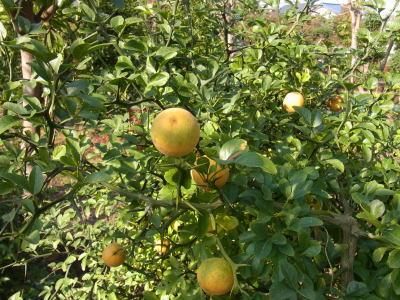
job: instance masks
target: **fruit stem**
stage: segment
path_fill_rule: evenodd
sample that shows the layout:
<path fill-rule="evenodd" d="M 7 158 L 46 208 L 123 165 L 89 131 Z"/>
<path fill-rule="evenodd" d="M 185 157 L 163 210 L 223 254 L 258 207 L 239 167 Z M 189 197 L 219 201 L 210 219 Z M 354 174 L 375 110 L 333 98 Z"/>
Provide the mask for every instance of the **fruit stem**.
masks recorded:
<path fill-rule="evenodd" d="M 350 100 L 349 102 L 349 91 L 346 86 L 342 83 L 341 84 L 342 86 L 345 90 L 345 96 L 346 108 L 344 116 L 341 122 L 336 131 L 335 135 L 335 139 L 336 143 L 340 150 L 341 149 L 342 149 L 339 142 L 339 135 L 340 131 L 346 122 L 352 111 L 352 104 Z"/>
<path fill-rule="evenodd" d="M 218 247 L 220 250 L 223 256 L 231 266 L 233 272 L 234 278 L 234 283 L 231 292 L 236 290 L 239 289 L 240 291 L 240 288 L 237 277 L 236 273 L 238 268 L 245 265 L 241 264 L 236 264 L 229 256 L 226 252 L 220 240 L 216 235 L 215 237 L 214 237 Z"/>

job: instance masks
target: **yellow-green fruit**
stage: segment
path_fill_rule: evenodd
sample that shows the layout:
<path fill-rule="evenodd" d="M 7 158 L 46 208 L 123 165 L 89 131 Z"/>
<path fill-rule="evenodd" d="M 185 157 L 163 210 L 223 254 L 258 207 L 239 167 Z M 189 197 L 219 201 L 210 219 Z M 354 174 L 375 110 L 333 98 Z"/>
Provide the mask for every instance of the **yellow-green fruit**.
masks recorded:
<path fill-rule="evenodd" d="M 234 283 L 234 276 L 233 271 L 230 264 L 226 260 L 222 258 L 210 258 L 203 261 L 197 271 L 197 278 L 199 285 L 206 294 L 212 296 L 225 295 L 231 291 Z"/>
<path fill-rule="evenodd" d="M 182 157 L 192 152 L 199 141 L 200 133 L 200 127 L 196 118 L 187 110 L 180 108 L 170 108 L 163 111 L 156 116 L 153 122 L 150 134 L 154 145 L 158 151 L 165 155 L 175 157 Z"/>
<path fill-rule="evenodd" d="M 219 165 L 213 160 L 207 157 L 209 161 L 209 167 L 207 173 L 200 173 L 198 170 L 194 169 L 191 170 L 191 176 L 194 182 L 199 186 L 206 189 L 209 187 L 214 187 L 221 188 L 225 185 L 229 178 L 229 167 L 223 167 Z"/>
<path fill-rule="evenodd" d="M 304 99 L 302 94 L 297 92 L 291 92 L 287 94 L 284 99 L 283 104 L 284 109 L 288 112 L 291 113 L 295 112 L 294 106 L 295 107 L 300 107 L 304 106 Z"/>
<path fill-rule="evenodd" d="M 117 243 L 112 243 L 105 247 L 102 253 L 102 258 L 105 264 L 110 267 L 116 267 L 124 263 L 125 257 L 125 252 L 121 245 Z"/>
<path fill-rule="evenodd" d="M 336 97 L 332 97 L 328 102 L 328 106 L 331 111 L 336 112 L 340 112 L 343 108 L 343 101 L 342 97 L 338 96 L 334 96 Z"/>

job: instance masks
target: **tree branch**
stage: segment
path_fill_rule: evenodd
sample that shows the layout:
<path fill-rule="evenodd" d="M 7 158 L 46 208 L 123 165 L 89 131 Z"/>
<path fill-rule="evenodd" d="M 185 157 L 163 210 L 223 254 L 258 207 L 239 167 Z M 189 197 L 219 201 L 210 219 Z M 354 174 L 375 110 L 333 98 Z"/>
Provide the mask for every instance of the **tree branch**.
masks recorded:
<path fill-rule="evenodd" d="M 57 8 L 56 4 L 55 3 L 47 7 L 45 6 L 42 7 L 39 12 L 35 15 L 35 19 L 39 21 L 47 22 L 48 21 L 55 15 Z"/>
<path fill-rule="evenodd" d="M 176 203 L 172 201 L 160 200 L 156 200 L 152 198 L 139 193 L 125 190 L 108 183 L 104 183 L 102 184 L 111 190 L 120 194 L 130 199 L 145 202 L 148 206 L 153 207 L 176 207 Z M 213 210 L 222 206 L 223 206 L 223 202 L 221 200 L 217 200 L 212 203 L 191 203 L 189 204 L 184 201 L 180 201 L 177 206 L 184 209 L 191 209 L 195 208 L 199 210 Z"/>

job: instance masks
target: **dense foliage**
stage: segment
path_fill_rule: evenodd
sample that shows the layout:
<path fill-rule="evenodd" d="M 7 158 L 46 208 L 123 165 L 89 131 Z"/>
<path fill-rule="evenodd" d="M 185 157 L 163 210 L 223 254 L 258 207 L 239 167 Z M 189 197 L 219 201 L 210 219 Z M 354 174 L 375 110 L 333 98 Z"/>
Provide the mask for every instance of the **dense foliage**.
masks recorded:
<path fill-rule="evenodd" d="M 33 22 L 10 0 L 3 0 L 0 15 L 0 82 L 1 86 L 0 137 L 0 295 L 15 299 L 206 299 L 196 280 L 196 268 L 209 257 L 224 257 L 236 273 L 233 294 L 215 299 L 399 299 L 400 274 L 400 138 L 399 107 L 395 100 L 400 88 L 400 73 L 379 70 L 386 43 L 398 35 L 398 29 L 390 23 L 379 29 L 376 13 L 359 35 L 359 49 L 350 51 L 347 39 L 341 43 L 323 42 L 330 35 L 322 27 L 317 44 L 301 29 L 311 24 L 309 12 L 291 9 L 272 21 L 268 10 L 258 8 L 256 1 L 213 1 L 57 1 L 58 6 L 51 17 Z M 193 153 L 181 158 L 166 157 L 154 148 L 150 134 L 152 120 L 160 111 L 171 107 L 184 107 L 198 119 L 201 129 L 200 141 Z M 228 183 L 219 189 L 201 189 L 192 182 L 190 173 L 199 155 L 206 155 L 231 170 Z M 126 262 L 121 266 L 109 269 L 101 259 L 102 248 L 116 241 L 126 250 Z M 293 91 L 303 93 L 306 103 L 290 115 L 281 107 L 285 94 Z M 22 79 L 20 51 L 33 54 L 31 79 Z M 344 102 L 341 112 L 330 111 L 328 103 L 336 95 Z M 35 1 L 33 12 L 39 16 L 53 1 Z M 168 241 L 167 252 L 155 248 L 163 239 Z M 350 30 L 350 23 L 342 23 L 341 30 Z M 352 32 L 341 32 L 348 40 Z"/>

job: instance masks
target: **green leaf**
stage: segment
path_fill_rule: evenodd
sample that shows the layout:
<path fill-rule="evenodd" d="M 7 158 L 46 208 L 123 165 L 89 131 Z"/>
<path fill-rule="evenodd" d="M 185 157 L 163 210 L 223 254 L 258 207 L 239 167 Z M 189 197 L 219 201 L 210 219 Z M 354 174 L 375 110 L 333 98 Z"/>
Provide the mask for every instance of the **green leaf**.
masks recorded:
<path fill-rule="evenodd" d="M 177 190 L 176 185 L 171 185 L 167 184 L 169 185 L 164 185 L 159 192 L 159 198 L 162 200 L 175 200 L 177 196 Z"/>
<path fill-rule="evenodd" d="M 322 161 L 323 164 L 328 164 L 340 171 L 342 174 L 344 171 L 344 167 L 345 169 L 343 162 L 339 161 L 341 160 L 335 159 L 330 159 Z"/>
<path fill-rule="evenodd" d="M 116 68 L 121 71 L 122 70 L 126 69 L 135 70 L 134 66 L 130 58 L 126 56 L 119 56 L 116 64 Z"/>
<path fill-rule="evenodd" d="M 38 194 L 41 190 L 43 186 L 44 180 L 44 179 L 41 168 L 38 166 L 34 166 L 31 171 L 30 175 L 29 176 L 29 185 L 30 189 L 29 189 L 32 194 Z"/>
<path fill-rule="evenodd" d="M 287 285 L 281 282 L 282 283 L 278 283 L 277 282 L 273 283 L 270 289 L 270 299 L 288 300 L 288 299 L 292 300 L 293 299 L 297 299 L 297 295 L 295 291 L 287 286 Z"/>
<path fill-rule="evenodd" d="M 382 259 L 384 255 L 388 249 L 389 248 L 383 247 L 379 247 L 381 248 L 376 248 L 373 253 L 372 258 L 375 263 L 379 263 Z"/>
<path fill-rule="evenodd" d="M 379 295 L 381 298 L 378 300 L 385 299 L 389 299 L 389 294 L 391 294 L 391 286 L 395 287 L 396 286 L 397 286 L 395 279 L 397 279 L 391 276 L 391 274 L 399 270 L 393 270 L 392 272 L 382 277 L 379 284 L 376 289 L 377 295 Z M 400 284 L 397 285 L 400 286 Z"/>
<path fill-rule="evenodd" d="M 308 109 L 304 107 L 294 107 L 295 111 L 300 114 L 303 118 L 306 124 L 311 125 L 312 125 L 312 115 L 309 109 Z"/>
<path fill-rule="evenodd" d="M 308 257 L 314 257 L 318 255 L 321 251 L 321 247 L 322 249 L 320 242 L 316 241 L 312 241 L 311 245 L 305 250 L 302 254 Z"/>
<path fill-rule="evenodd" d="M 283 234 L 276 233 L 271 237 L 271 241 L 273 244 L 280 245 L 285 245 L 287 243 L 287 239 L 286 238 Z"/>
<path fill-rule="evenodd" d="M 125 24 L 128 25 L 139 23 L 143 23 L 143 19 L 136 17 L 129 17 L 125 19 Z"/>
<path fill-rule="evenodd" d="M 9 102 L 5 102 L 2 107 L 4 108 L 2 109 L 6 109 L 15 113 L 15 114 L 22 115 L 26 115 L 29 113 L 25 107 L 23 107 L 23 105 L 15 103 Z"/>
<path fill-rule="evenodd" d="M 24 189 L 29 190 L 29 185 L 27 180 L 24 176 L 12 173 L 0 173 L 0 177 L 1 177 Z"/>
<path fill-rule="evenodd" d="M 20 291 L 18 292 L 17 292 L 12 295 L 7 299 L 9 300 L 24 300 L 24 298 L 22 296 L 22 292 Z"/>
<path fill-rule="evenodd" d="M 167 182 L 172 185 L 176 185 L 180 182 L 181 178 L 181 174 L 182 175 L 178 168 L 172 168 L 165 172 L 164 177 Z"/>
<path fill-rule="evenodd" d="M 216 223 L 222 228 L 226 231 L 230 231 L 235 229 L 238 225 L 239 227 L 239 222 L 237 218 L 233 216 L 221 215 L 217 215 L 216 219 Z"/>
<path fill-rule="evenodd" d="M 383 188 L 381 188 L 379 189 L 375 192 L 376 197 L 377 196 L 391 196 L 395 194 L 395 192 L 391 190 Z"/>
<path fill-rule="evenodd" d="M 377 88 L 379 82 L 377 78 L 375 77 L 370 77 L 364 85 L 364 87 L 365 87 L 370 90 L 376 89 L 376 86 Z"/>
<path fill-rule="evenodd" d="M 208 232 L 209 224 L 210 223 L 211 223 L 211 219 L 209 215 L 207 214 L 200 214 L 198 218 L 197 227 L 197 233 L 202 236 Z M 179 226 L 176 227 L 178 227 L 177 229 L 179 230 Z M 215 228 L 215 225 L 214 227 L 211 228 Z M 178 222 L 177 224 L 179 224 Z M 213 225 L 209 225 L 211 226 Z"/>
<path fill-rule="evenodd" d="M 83 58 L 84 56 L 88 54 L 88 51 L 90 47 L 90 45 L 86 43 L 85 42 L 83 39 L 79 38 L 72 43 L 69 49 L 74 57 L 74 58 L 79 59 Z"/>
<path fill-rule="evenodd" d="M 279 251 L 287 256 L 289 256 L 293 257 L 295 254 L 295 252 L 293 246 L 289 243 L 286 244 L 282 246 L 279 246 Z"/>
<path fill-rule="evenodd" d="M 145 291 L 143 294 L 143 299 L 146 300 L 159 300 L 159 299 L 153 292 Z"/>
<path fill-rule="evenodd" d="M 387 274 L 389 275 L 389 281 L 391 281 L 391 285 L 396 295 L 400 295 L 400 270 L 398 269 L 394 269 L 391 273 Z M 390 297 L 386 298 L 387 299 Z"/>
<path fill-rule="evenodd" d="M 300 229 L 312 227 L 317 226 L 322 226 L 323 224 L 323 222 L 319 219 L 315 217 L 304 217 L 295 221 L 290 227 L 296 229 Z"/>
<path fill-rule="evenodd" d="M 3 12 L 3 6 L 4 8 L 5 9 L 7 10 L 5 11 L 9 11 L 14 8 L 15 8 L 15 2 L 12 0 L 2 0 L 1 2 L 2 6 L 0 6 L 0 12 Z"/>
<path fill-rule="evenodd" d="M 386 241 L 400 247 L 400 226 L 397 225 L 387 229 L 384 231 L 384 235 L 383 236 Z"/>
<path fill-rule="evenodd" d="M 349 296 L 358 297 L 363 296 L 368 294 L 368 288 L 366 284 L 362 282 L 352 281 L 348 284 L 348 285 L 346 289 L 346 295 Z"/>
<path fill-rule="evenodd" d="M 23 200 L 22 199 L 22 204 L 27 210 L 33 214 L 34 214 L 36 209 L 35 208 L 34 202 L 33 202 L 32 198 L 27 198 Z"/>
<path fill-rule="evenodd" d="M 286 260 L 283 260 L 279 261 L 279 268 L 280 272 L 284 275 L 285 279 L 289 284 L 289 285 L 294 287 L 297 286 L 298 278 L 298 273 L 295 267 Z"/>
<path fill-rule="evenodd" d="M 41 61 L 33 61 L 31 64 L 31 66 L 35 73 L 39 76 L 41 80 L 46 80 L 44 81 L 50 82 L 51 81 L 53 76 L 51 72 L 47 66 Z"/>
<path fill-rule="evenodd" d="M 113 177 L 104 171 L 98 171 L 100 172 L 96 172 L 89 175 L 85 178 L 85 182 L 91 184 L 106 182 L 109 182 L 112 178 Z"/>
<path fill-rule="evenodd" d="M 0 182 L 0 195 L 5 195 L 10 193 L 14 191 L 14 184 L 10 183 L 12 182 Z"/>
<path fill-rule="evenodd" d="M 159 87 L 163 86 L 167 83 L 169 78 L 169 74 L 166 72 L 160 72 L 155 74 L 150 78 L 150 80 L 147 86 L 151 86 L 151 87 L 155 86 Z"/>
<path fill-rule="evenodd" d="M 20 15 L 18 15 L 16 19 L 17 27 L 21 29 L 21 31 L 25 33 L 29 33 L 31 31 L 32 25 L 30 21 L 26 18 Z"/>
<path fill-rule="evenodd" d="M 122 29 L 124 25 L 124 18 L 121 16 L 119 15 L 114 17 L 110 20 L 110 24 L 112 27 L 116 32 L 120 32 Z"/>
<path fill-rule="evenodd" d="M 80 5 L 86 15 L 93 21 L 96 19 L 96 14 L 89 6 L 84 3 L 81 2 Z"/>
<path fill-rule="evenodd" d="M 36 58 L 41 60 L 42 61 L 48 61 L 54 58 L 54 56 L 42 42 L 32 39 L 30 39 L 29 42 L 23 44 L 22 48 L 26 51 L 33 54 Z"/>
<path fill-rule="evenodd" d="M 17 126 L 20 122 L 20 120 L 18 117 L 6 115 L 0 118 L 0 134 L 12 128 Z"/>
<path fill-rule="evenodd" d="M 272 243 L 268 240 L 264 241 L 260 241 L 256 243 L 255 252 L 255 257 L 259 260 L 261 261 L 263 259 L 268 258 L 272 250 Z"/>
<path fill-rule="evenodd" d="M 24 98 L 23 98 L 34 110 L 38 111 L 42 110 L 42 106 L 41 103 L 38 98 L 29 96 L 24 96 Z"/>
<path fill-rule="evenodd" d="M 374 200 L 369 204 L 370 208 L 370 211 L 372 215 L 376 218 L 378 218 L 382 216 L 384 214 L 385 210 L 385 206 L 383 202 L 379 200 Z"/>
<path fill-rule="evenodd" d="M 273 81 L 272 77 L 268 75 L 264 75 L 266 76 L 263 76 L 262 83 L 262 88 L 263 90 L 267 90 L 270 89 L 271 86 Z"/>
<path fill-rule="evenodd" d="M 40 232 L 39 230 L 36 230 L 32 231 L 29 235 L 25 237 L 25 240 L 32 244 L 37 244 L 40 240 Z"/>
<path fill-rule="evenodd" d="M 234 159 L 241 154 L 247 151 L 248 151 L 249 148 L 246 141 L 242 139 L 233 139 L 223 144 L 219 152 L 219 158 L 222 160 L 230 160 Z"/>
<path fill-rule="evenodd" d="M 313 120 L 312 127 L 315 128 L 320 127 L 318 126 L 322 125 L 322 115 L 320 111 L 317 111 L 313 116 Z"/>
<path fill-rule="evenodd" d="M 389 267 L 395 269 L 400 268 L 400 250 L 398 249 L 394 249 L 389 253 L 387 263 Z"/>
<path fill-rule="evenodd" d="M 2 214 L 2 219 L 3 221 L 9 223 L 7 222 L 11 222 L 14 218 L 16 214 L 16 212 L 17 212 L 15 208 L 14 207 L 11 211 L 3 215 Z"/>
<path fill-rule="evenodd" d="M 157 56 L 161 56 L 164 60 L 169 60 L 173 58 L 178 54 L 178 50 L 176 48 L 168 47 L 161 47 L 157 50 L 156 54 Z"/>
<path fill-rule="evenodd" d="M 59 70 L 60 67 L 63 61 L 63 57 L 62 54 L 58 54 L 56 58 L 50 61 L 49 63 L 54 73 L 54 74 L 58 74 Z"/>
<path fill-rule="evenodd" d="M 105 101 L 102 95 L 96 94 L 88 95 L 83 94 L 81 97 L 85 104 L 87 104 L 92 109 L 98 110 L 102 110 L 104 107 L 104 101 Z"/>
<path fill-rule="evenodd" d="M 258 167 L 262 169 L 266 172 L 272 174 L 277 174 L 277 170 L 276 167 L 272 161 L 266 157 L 262 156 L 262 155 L 255 152 L 245 152 L 238 156 L 234 161 L 234 163 L 240 165 L 248 167 L 254 167 L 252 168 Z"/>
<path fill-rule="evenodd" d="M 365 183 L 364 189 L 364 193 L 367 195 L 375 195 L 376 191 L 383 188 L 383 185 L 378 183 L 374 180 L 372 181 L 368 181 L 370 182 Z"/>
<path fill-rule="evenodd" d="M 147 50 L 148 49 L 146 44 L 140 40 L 135 39 L 132 39 L 128 40 L 121 46 L 126 49 L 135 51 L 140 52 L 146 52 Z"/>
<path fill-rule="evenodd" d="M 64 145 L 59 145 L 55 147 L 52 154 L 52 159 L 55 160 L 60 160 L 60 158 L 66 155 L 66 146 Z"/>
<path fill-rule="evenodd" d="M 362 149 L 363 157 L 366 162 L 370 162 L 372 158 L 372 152 L 370 147 L 364 144 L 363 146 L 362 144 Z"/>

